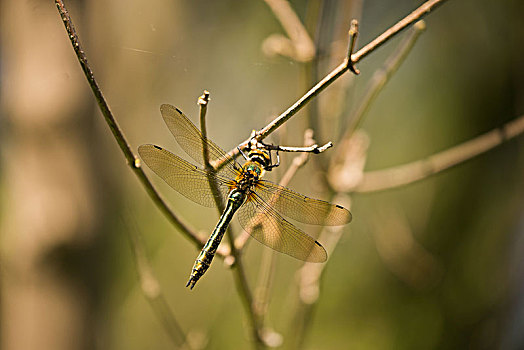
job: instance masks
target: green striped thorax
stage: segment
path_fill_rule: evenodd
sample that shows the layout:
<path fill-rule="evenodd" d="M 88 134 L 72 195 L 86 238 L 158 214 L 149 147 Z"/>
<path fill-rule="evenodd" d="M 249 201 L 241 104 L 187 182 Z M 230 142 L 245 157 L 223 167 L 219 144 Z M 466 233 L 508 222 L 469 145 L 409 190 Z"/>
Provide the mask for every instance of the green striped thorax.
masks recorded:
<path fill-rule="evenodd" d="M 264 174 L 265 170 L 271 166 L 271 159 L 268 152 L 258 149 L 252 149 L 248 154 L 248 161 L 244 165 L 241 172 L 238 175 L 235 180 L 235 188 L 241 191 L 245 191 L 253 188 L 256 184 L 259 179 L 261 179 Z"/>

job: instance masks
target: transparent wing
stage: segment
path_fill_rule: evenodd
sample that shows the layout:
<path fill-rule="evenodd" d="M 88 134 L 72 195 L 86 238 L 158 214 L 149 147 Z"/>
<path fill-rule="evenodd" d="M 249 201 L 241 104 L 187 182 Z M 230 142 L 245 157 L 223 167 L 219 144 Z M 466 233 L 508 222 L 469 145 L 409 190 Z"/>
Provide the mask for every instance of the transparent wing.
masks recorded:
<path fill-rule="evenodd" d="M 249 198 L 239 210 L 238 215 L 239 220 L 243 228 L 256 240 L 273 249 L 291 256 L 297 259 L 310 262 L 323 262 L 327 260 L 327 253 L 320 243 L 300 230 L 280 216 L 277 212 L 270 207 L 254 193 L 251 193 Z"/>
<path fill-rule="evenodd" d="M 217 195 L 225 202 L 229 189 L 229 180 L 217 175 L 210 175 L 205 171 L 158 146 L 149 144 L 139 146 L 138 151 L 142 159 L 148 166 L 153 171 L 169 185 L 175 190 L 187 198 L 201 205 L 208 207 L 216 207 L 215 197 L 209 185 L 208 176 L 210 176 L 216 181 L 218 189 Z"/>
<path fill-rule="evenodd" d="M 178 143 L 185 152 L 200 165 L 205 166 L 203 151 L 203 143 L 207 144 L 207 148 L 209 153 L 209 160 L 212 161 L 220 159 L 226 159 L 226 165 L 217 172 L 229 178 L 234 178 L 236 175 L 235 167 L 236 162 L 223 151 L 220 147 L 210 140 L 204 137 L 196 126 L 177 108 L 168 104 L 162 104 L 160 108 L 161 114 L 166 124 Z"/>
<path fill-rule="evenodd" d="M 351 221 L 352 217 L 351 213 L 346 209 L 339 205 L 332 204 L 328 202 L 307 197 L 289 189 L 265 180 L 260 180 L 257 185 L 255 191 L 259 197 L 269 205 L 269 206 L 283 215 L 303 223 L 309 224 L 335 226 L 347 224 Z"/>

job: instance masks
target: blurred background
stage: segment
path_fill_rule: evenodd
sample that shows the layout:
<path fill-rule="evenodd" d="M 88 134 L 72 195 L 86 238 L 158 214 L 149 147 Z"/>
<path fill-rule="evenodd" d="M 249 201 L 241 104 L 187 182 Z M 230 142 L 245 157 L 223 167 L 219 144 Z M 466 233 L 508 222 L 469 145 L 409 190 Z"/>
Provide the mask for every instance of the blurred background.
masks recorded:
<path fill-rule="evenodd" d="M 129 169 L 98 108 L 80 68 L 53 2 L 0 0 L 0 346 L 5 349 L 168 349 L 174 346 L 141 291 L 128 233 L 140 234 L 166 301 L 193 348 L 242 349 L 251 347 L 249 325 L 229 268 L 219 258 L 192 292 L 184 286 L 199 250 L 170 225 Z M 524 349 L 524 196 L 524 140 L 522 135 L 474 159 L 423 181 L 383 192 L 337 195 L 337 202 L 351 207 L 353 222 L 345 227 L 337 244 L 326 244 L 330 257 L 322 272 L 319 296 L 305 313 L 299 310 L 305 298 L 297 291 L 298 271 L 303 263 L 277 254 L 266 325 L 282 336 L 274 343 L 285 348 L 326 349 Z M 344 59 L 350 20 L 360 20 L 357 50 L 423 3 L 411 0 L 303 0 L 290 2 L 317 47 L 316 57 L 274 55 L 283 27 L 265 1 L 106 1 L 66 1 L 98 83 L 134 151 L 142 143 L 155 143 L 185 157 L 162 121 L 158 108 L 163 102 L 177 106 L 197 124 L 197 98 L 205 88 L 212 93 L 207 118 L 208 136 L 227 151 L 278 115 Z M 450 0 L 426 17 L 426 28 L 405 60 L 370 107 L 358 133 L 366 155 L 364 171 L 383 169 L 421 159 L 476 137 L 524 114 L 523 22 L 524 4 L 517 0 Z M 335 142 L 334 149 L 311 157 L 288 186 L 308 196 L 332 200 L 324 179 L 344 126 L 361 100 L 369 80 L 408 33 L 404 32 L 359 62 L 360 76 L 346 74 L 266 141 L 301 146 L 305 128 L 313 127 L 317 143 Z M 200 207 L 174 192 L 150 171 L 145 170 L 179 216 L 207 235 L 217 222 L 217 210 Z M 269 249 L 252 241 L 242 255 L 249 282 L 253 290 L 262 271 L 261 259 Z M 295 155 L 282 155 L 283 166 L 269 178 L 277 182 Z M 318 233 L 318 227 L 304 227 L 307 233 Z"/>

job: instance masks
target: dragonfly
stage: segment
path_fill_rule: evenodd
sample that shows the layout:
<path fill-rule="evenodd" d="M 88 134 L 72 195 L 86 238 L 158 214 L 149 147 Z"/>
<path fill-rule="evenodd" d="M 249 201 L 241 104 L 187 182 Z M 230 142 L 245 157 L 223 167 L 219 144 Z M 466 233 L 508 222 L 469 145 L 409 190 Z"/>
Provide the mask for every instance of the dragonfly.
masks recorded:
<path fill-rule="evenodd" d="M 146 165 L 172 188 L 190 200 L 207 207 L 216 207 L 218 201 L 225 203 L 225 207 L 215 228 L 196 259 L 186 286 L 192 289 L 208 269 L 212 261 L 227 228 L 236 214 L 242 227 L 256 240 L 278 252 L 284 253 L 299 260 L 318 263 L 327 261 L 327 252 L 321 244 L 287 220 L 283 216 L 306 224 L 338 226 L 351 222 L 352 214 L 342 206 L 302 195 L 290 189 L 263 179 L 263 174 L 279 164 L 272 164 L 271 151 L 260 147 L 254 147 L 246 154 L 241 151 L 246 161 L 242 166 L 231 156 L 202 134 L 196 126 L 177 108 L 168 104 L 162 104 L 160 110 L 164 121 L 179 145 L 199 166 L 193 164 L 157 145 L 145 144 L 139 147 L 138 152 Z M 221 161 L 224 165 L 215 170 L 208 164 Z"/>

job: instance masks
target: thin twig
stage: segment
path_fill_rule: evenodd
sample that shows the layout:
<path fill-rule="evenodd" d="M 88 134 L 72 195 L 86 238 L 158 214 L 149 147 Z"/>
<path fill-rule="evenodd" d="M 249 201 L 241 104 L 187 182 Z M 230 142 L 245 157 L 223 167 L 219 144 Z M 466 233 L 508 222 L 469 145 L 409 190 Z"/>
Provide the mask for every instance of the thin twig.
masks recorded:
<path fill-rule="evenodd" d="M 403 62 L 413 47 L 419 36 L 425 29 L 425 24 L 423 19 L 415 24 L 409 33 L 394 51 L 386 60 L 383 66 L 374 73 L 368 84 L 363 97 L 349 119 L 350 123 L 343 137 L 345 140 L 352 136 L 354 132 L 361 123 L 365 114 L 375 99 L 382 90 L 385 85 Z"/>
<path fill-rule="evenodd" d="M 159 208 L 167 217 L 170 222 L 184 235 L 197 246 L 201 246 L 206 241 L 198 235 L 195 230 L 191 228 L 169 208 L 165 201 L 154 187 L 142 169 L 139 158 L 133 152 L 112 114 L 106 101 L 96 81 L 93 73 L 88 63 L 87 58 L 79 40 L 72 21 L 66 8 L 62 0 L 54 0 L 67 32 L 72 45 L 86 78 L 92 90 L 103 116 L 126 159 L 129 166 L 145 188 L 148 194 Z"/>
<path fill-rule="evenodd" d="M 274 145 L 266 144 L 262 144 L 265 149 L 284 152 L 293 152 L 310 153 L 317 154 L 321 153 L 325 151 L 333 146 L 333 142 L 329 142 L 322 146 L 318 146 L 316 143 L 310 146 L 297 147 L 287 146 Z"/>
<path fill-rule="evenodd" d="M 290 182 L 292 178 L 295 174 L 298 169 L 304 165 L 308 158 L 309 153 L 305 152 L 294 158 L 292 163 L 283 176 L 280 182 L 279 181 L 280 185 L 285 187 Z M 245 245 L 251 233 L 245 231 L 240 235 L 239 235 L 235 241 L 235 247 L 241 250 Z M 313 139 L 313 131 L 310 129 L 306 129 L 304 136 L 306 144 L 310 144 L 315 142 Z M 269 202 L 270 205 L 278 199 L 278 195 L 274 195 Z M 261 222 L 256 217 L 251 221 L 257 223 Z"/>
<path fill-rule="evenodd" d="M 300 168 L 304 166 L 307 161 L 309 157 L 309 153 L 302 153 L 295 157 L 290 165 L 282 177 L 279 183 L 280 186 L 286 187 L 297 172 Z M 257 309 L 257 313 L 260 317 L 264 317 L 267 310 L 269 292 L 265 292 L 261 294 L 261 298 L 256 301 Z M 311 129 L 307 129 L 304 136 L 304 145 L 310 144 L 315 142 L 313 139 L 313 132 Z M 259 285 L 257 289 L 266 291 L 269 290 L 269 285 L 272 281 L 271 274 L 264 279 L 265 283 L 263 285 Z M 273 264 L 275 254 L 273 254 L 270 262 Z"/>
<path fill-rule="evenodd" d="M 235 245 L 235 238 L 229 225 L 226 232 L 229 241 L 230 249 L 230 253 L 233 259 L 226 259 L 226 263 L 230 264 L 235 278 L 236 287 L 242 300 L 250 323 L 254 344 L 256 349 L 262 349 L 266 347 L 262 337 L 262 325 L 256 315 L 255 306 L 253 300 L 253 296 L 249 287 L 246 275 L 241 256 L 241 249 L 238 249 Z"/>
<path fill-rule="evenodd" d="M 210 99 L 210 93 L 206 90 L 204 90 L 203 94 L 199 97 L 197 103 L 200 108 L 200 130 L 203 136 L 203 140 L 207 138 L 207 129 L 205 120 L 207 110 L 207 106 Z M 203 142 L 203 153 L 204 165 L 206 169 L 212 168 L 209 162 L 209 151 L 207 143 Z"/>
<path fill-rule="evenodd" d="M 312 40 L 304 26 L 290 4 L 288 0 L 265 0 L 265 1 L 281 24 L 285 31 L 288 37 L 277 34 L 272 35 L 265 40 L 263 44 L 263 49 L 266 54 L 270 55 L 278 54 L 290 57 L 300 62 L 308 62 L 315 56 L 315 48 Z"/>
<path fill-rule="evenodd" d="M 269 269 L 261 280 L 262 281 L 256 288 L 258 298 L 252 302 L 255 319 L 259 328 L 259 336 L 263 339 L 264 343 L 270 346 L 275 347 L 279 346 L 282 340 L 279 334 L 265 327 L 265 316 L 267 311 L 269 300 L 269 295 L 270 285 L 273 281 L 275 260 L 275 253 L 271 252 L 269 256 Z M 302 153 L 294 158 L 292 163 L 283 176 L 279 184 L 284 187 L 287 186 L 299 168 L 305 164 L 309 156 L 309 153 Z M 244 231 L 236 240 L 233 245 L 239 249 L 244 248 L 250 236 L 248 232 Z M 309 128 L 305 133 L 305 144 L 311 144 L 315 142 L 312 137 L 314 132 Z M 269 201 L 277 200 L 278 196 Z M 258 221 L 255 217 L 254 222 Z"/>
<path fill-rule="evenodd" d="M 254 294 L 254 306 L 256 314 L 260 324 L 262 325 L 262 337 L 267 345 L 272 348 L 279 347 L 283 341 L 283 337 L 270 326 L 268 326 L 266 317 L 269 307 L 269 306 L 276 268 L 277 259 L 276 258 L 277 252 L 271 249 L 263 249 L 259 274 Z"/>
<path fill-rule="evenodd" d="M 358 21 L 355 19 L 351 21 L 350 29 L 348 33 L 349 37 L 349 40 L 348 51 L 346 59 L 348 63 L 349 67 L 350 70 L 356 75 L 360 74 L 360 72 L 354 65 L 355 62 L 353 62 L 352 57 L 356 43 L 356 42 L 358 35 Z"/>
<path fill-rule="evenodd" d="M 249 320 L 255 347 L 257 349 L 262 349 L 267 346 L 262 338 L 262 326 L 259 321 L 259 318 L 257 317 L 253 301 L 253 297 L 248 284 L 243 264 L 240 258 L 239 250 L 235 248 L 234 236 L 232 234 L 228 234 L 229 242 L 231 247 L 231 254 L 235 257 L 235 261 L 233 267 L 236 285 L 248 315 Z"/>
<path fill-rule="evenodd" d="M 313 98 L 346 72 L 350 69 L 350 66 L 355 64 L 382 45 L 408 26 L 417 21 L 447 0 L 429 0 L 380 35 L 357 52 L 351 56 L 351 60 L 347 59 L 328 74 L 296 102 L 284 112 L 277 117 L 264 128 L 256 132 L 256 137 L 259 142 L 264 139 L 294 115 L 308 103 Z M 239 154 L 238 148 L 234 148 L 228 152 L 228 156 L 235 157 Z M 239 145 L 240 149 L 248 146 L 251 139 L 250 137 Z M 217 165 L 218 169 L 223 166 L 225 162 L 219 162 Z"/>
<path fill-rule="evenodd" d="M 451 148 L 418 161 L 386 169 L 368 172 L 365 172 L 362 180 L 357 186 L 350 190 L 350 192 L 364 193 L 386 190 L 406 185 L 422 180 L 465 162 L 496 147 L 509 140 L 524 133 L 524 114 L 516 119 L 509 122 L 500 127 L 490 131 L 482 135 Z"/>
<path fill-rule="evenodd" d="M 254 342 L 256 349 L 261 348 L 265 345 L 261 337 L 262 331 L 254 310 L 253 297 L 249 288 L 245 272 L 239 250 L 235 247 L 234 240 L 234 236 L 230 225 L 228 226 L 226 234 L 230 243 L 230 256 L 226 258 L 225 263 L 231 266 L 235 277 L 236 287 L 243 302 L 251 324 L 252 333 L 254 338 Z M 202 141 L 204 161 L 205 166 L 209 173 L 208 179 L 209 185 L 213 193 L 217 210 L 220 215 L 225 211 L 225 204 L 221 198 L 217 183 L 212 175 L 216 172 L 210 163 L 208 145 L 205 141 L 207 137 L 207 132 L 205 118 L 210 95 L 205 89 L 203 95 L 199 97 L 197 104 L 200 106 L 200 122 L 201 132 L 203 136 Z"/>
<path fill-rule="evenodd" d="M 141 236 L 137 229 L 125 229 L 131 246 L 132 255 L 136 266 L 142 292 L 144 296 L 150 305 L 155 315 L 160 321 L 169 337 L 175 346 L 179 348 L 183 347 L 188 348 L 191 346 L 186 342 L 186 337 L 180 326 L 176 320 L 172 311 L 163 294 L 159 283 L 153 272 L 149 259 L 145 251 L 144 244 Z"/>
<path fill-rule="evenodd" d="M 379 47 L 409 25 L 421 18 L 438 5 L 447 0 L 429 0 L 414 11 L 357 52 L 351 56 L 351 60 L 347 59 L 330 73 L 302 97 L 298 101 L 265 127 L 257 133 L 257 139 L 262 140 L 275 130 L 295 114 L 312 98 L 318 94 L 349 69 L 350 63 L 355 64 L 370 53 Z"/>

